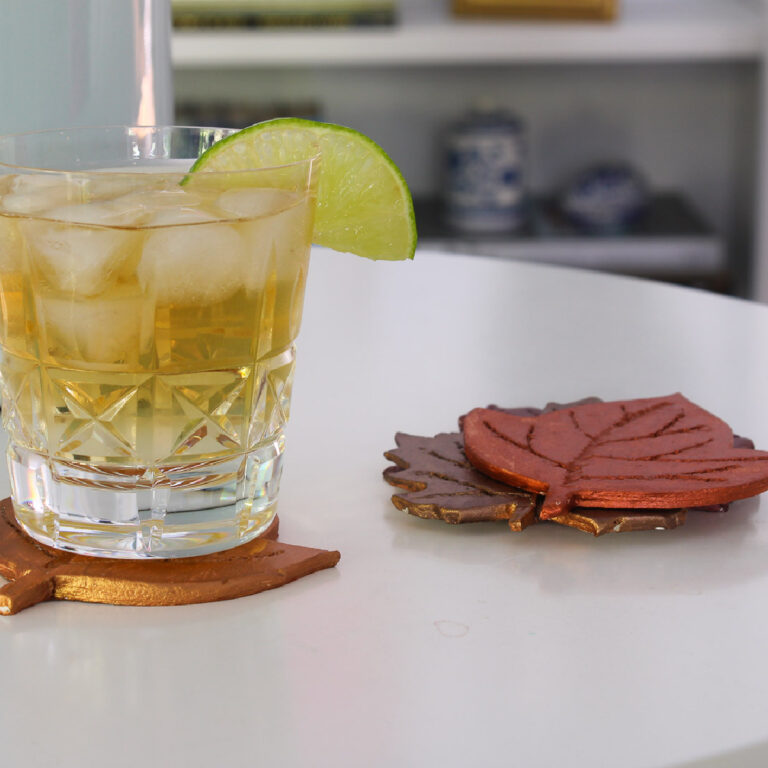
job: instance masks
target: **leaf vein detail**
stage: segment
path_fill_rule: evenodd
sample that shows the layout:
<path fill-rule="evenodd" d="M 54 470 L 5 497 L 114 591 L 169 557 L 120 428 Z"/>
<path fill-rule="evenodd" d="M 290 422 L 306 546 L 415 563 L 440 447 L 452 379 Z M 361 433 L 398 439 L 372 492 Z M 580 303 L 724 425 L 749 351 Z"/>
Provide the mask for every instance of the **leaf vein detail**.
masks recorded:
<path fill-rule="evenodd" d="M 593 454 L 593 458 L 626 461 L 656 461 L 661 459 L 673 461 L 666 457 L 676 456 L 682 453 L 700 448 L 714 442 L 714 438 L 709 438 L 699 443 L 649 456 L 635 457 L 629 456 L 625 457 L 609 455 Z M 700 458 L 695 461 L 707 461 L 707 459 Z"/>
<path fill-rule="evenodd" d="M 620 480 L 629 479 L 652 480 L 666 479 L 673 480 L 687 480 L 703 482 L 714 482 L 722 480 L 727 480 L 727 477 L 702 477 L 705 475 L 719 475 L 719 473 L 736 468 L 733 464 L 711 468 L 702 468 L 685 472 L 671 473 L 660 473 L 652 475 L 633 475 L 625 474 L 599 475 L 582 475 L 580 480 Z"/>
<path fill-rule="evenodd" d="M 511 437 L 495 429 L 492 424 L 484 420 L 482 425 L 487 429 L 495 436 L 502 440 L 511 444 L 523 451 L 528 452 L 563 469 L 569 469 L 566 465 L 539 452 L 533 447 L 532 442 L 534 431 L 534 426 L 530 427 L 526 437 L 526 444 L 523 444 Z"/>
<path fill-rule="evenodd" d="M 662 402 L 630 413 L 623 403 L 620 407 L 622 416 L 604 428 L 597 434 L 590 437 L 590 441 L 566 468 L 567 472 L 564 482 L 568 484 L 584 478 L 583 473 L 584 465 L 589 463 L 594 449 L 605 442 L 605 437 L 610 434 L 616 429 L 623 427 L 639 418 L 660 408 L 667 407 L 667 403 Z"/>
<path fill-rule="evenodd" d="M 510 486 L 508 490 L 495 490 L 478 485 L 465 480 L 461 480 L 438 472 L 430 471 L 414 471 L 414 476 L 446 481 L 470 490 L 462 492 L 446 493 L 441 493 L 431 490 L 431 493 L 437 495 L 462 495 L 479 494 L 487 496 L 507 496 L 516 492 L 518 490 Z M 425 488 L 417 492 L 422 493 L 429 490 Z"/>
<path fill-rule="evenodd" d="M 442 461 L 444 461 L 460 468 L 467 469 L 473 469 L 472 465 L 467 461 L 463 461 L 444 456 L 434 450 L 429 450 L 427 453 L 431 456 Z"/>
<path fill-rule="evenodd" d="M 666 431 L 662 433 L 658 432 L 646 435 L 633 436 L 629 437 L 609 439 L 601 441 L 601 445 L 605 444 L 625 442 L 633 442 L 639 440 L 646 440 L 664 436 L 664 437 L 681 434 L 686 434 L 698 431 L 710 429 L 705 425 L 695 425 L 695 426 L 674 430 Z"/>
<path fill-rule="evenodd" d="M 594 436 L 588 433 L 579 422 L 576 414 L 574 410 L 569 410 L 569 416 L 572 423 L 575 429 L 580 433 L 589 439 L 594 441 Z"/>

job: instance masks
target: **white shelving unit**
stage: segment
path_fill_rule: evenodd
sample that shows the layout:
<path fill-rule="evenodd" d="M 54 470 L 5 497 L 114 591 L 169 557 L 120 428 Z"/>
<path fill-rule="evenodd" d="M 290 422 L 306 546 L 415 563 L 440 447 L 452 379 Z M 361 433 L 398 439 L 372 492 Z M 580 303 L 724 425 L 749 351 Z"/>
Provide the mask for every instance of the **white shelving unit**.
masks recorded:
<path fill-rule="evenodd" d="M 448 10 L 448 2 L 417 2 L 402 0 L 401 24 L 391 29 L 295 30 L 177 31 L 173 37 L 172 57 L 177 68 L 202 67 L 287 66 L 408 66 L 434 64 L 466 64 L 558 62 L 609 62 L 750 59 L 762 54 L 762 1 L 754 0 L 625 0 L 621 17 L 614 23 L 517 23 L 513 25 L 453 17 Z"/>
<path fill-rule="evenodd" d="M 419 244 L 422 249 L 461 253 L 468 253 L 495 258 L 529 262 L 542 262 L 685 283 L 722 291 L 727 283 L 728 277 L 723 241 L 691 209 L 683 197 L 668 195 L 653 195 L 645 213 L 631 225 L 629 232 L 596 236 L 583 233 L 558 215 L 553 200 L 534 198 L 528 201 L 529 215 L 526 225 L 517 233 L 504 235 L 461 233 L 451 229 L 443 220 L 442 205 L 436 200 L 415 200 L 416 215 L 419 226 Z"/>
<path fill-rule="evenodd" d="M 555 23 L 486 21 L 452 16 L 449 0 L 400 0 L 400 23 L 392 28 L 174 31 L 172 53 L 180 97 L 187 101 L 199 94 L 213 101 L 247 98 L 266 101 L 318 99 L 325 107 L 324 118 L 358 127 L 384 145 L 400 165 L 418 197 L 434 195 L 439 164 L 436 154 L 440 129 L 457 116 L 478 92 L 500 97 L 530 121 L 534 192 L 550 194 L 581 163 L 624 156 L 646 173 L 654 189 L 684 192 L 723 238 L 722 258 L 743 272 L 751 263 L 753 296 L 768 301 L 768 227 L 761 227 L 755 198 L 768 201 L 768 132 L 762 123 L 762 105 L 768 95 L 762 71 L 766 47 L 764 0 L 622 0 L 620 17 L 614 22 Z"/>

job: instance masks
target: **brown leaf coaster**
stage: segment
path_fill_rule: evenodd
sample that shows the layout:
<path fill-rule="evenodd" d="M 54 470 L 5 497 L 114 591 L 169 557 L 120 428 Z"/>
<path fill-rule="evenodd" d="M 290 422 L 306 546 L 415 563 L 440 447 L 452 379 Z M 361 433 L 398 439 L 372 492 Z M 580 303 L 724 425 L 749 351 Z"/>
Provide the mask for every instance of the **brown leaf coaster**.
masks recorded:
<path fill-rule="evenodd" d="M 0 500 L 0 575 L 10 582 L 0 587 L 0 614 L 13 614 L 44 600 L 55 599 L 140 606 L 169 606 L 231 599 L 278 587 L 319 570 L 335 566 L 340 558 L 339 552 L 295 546 L 277 541 L 277 522 L 261 537 L 232 549 L 204 556 L 172 559 L 150 559 L 132 560 L 90 557 L 50 548 L 30 538 L 15 522 L 11 499 Z"/>
<path fill-rule="evenodd" d="M 393 495 L 392 501 L 397 508 L 423 518 L 436 518 L 452 524 L 498 520 L 508 520 L 512 530 L 521 530 L 535 521 L 536 496 L 510 487 L 481 474 L 469 463 L 463 451 L 463 439 L 460 433 L 443 433 L 431 438 L 397 433 L 395 438 L 398 448 L 385 453 L 385 457 L 397 466 L 385 469 L 384 477 L 390 484 L 405 489 L 409 493 Z"/>
<path fill-rule="evenodd" d="M 450 523 L 476 522 L 507 519 L 512 529 L 518 531 L 539 520 L 543 497 L 488 477 L 470 463 L 464 451 L 463 438 L 459 433 L 441 434 L 434 437 L 419 437 L 398 433 L 395 438 L 399 448 L 385 452 L 385 456 L 397 466 L 385 468 L 384 479 L 405 491 L 392 496 L 394 506 L 420 517 L 437 518 Z M 575 506 L 551 518 L 551 522 L 575 528 L 598 536 L 606 533 L 675 528 L 684 523 L 687 509 L 705 512 L 727 511 L 728 503 L 706 505 L 683 505 L 679 508 L 599 508 Z M 576 403 L 564 404 L 550 403 L 543 410 L 534 408 L 503 409 L 492 406 L 483 410 L 493 414 L 503 414 L 530 419 L 545 414 L 601 403 L 598 398 L 589 398 Z M 754 448 L 753 443 L 747 439 L 730 435 L 731 450 L 742 451 Z M 459 421 L 462 428 L 466 417 L 460 417 Z"/>

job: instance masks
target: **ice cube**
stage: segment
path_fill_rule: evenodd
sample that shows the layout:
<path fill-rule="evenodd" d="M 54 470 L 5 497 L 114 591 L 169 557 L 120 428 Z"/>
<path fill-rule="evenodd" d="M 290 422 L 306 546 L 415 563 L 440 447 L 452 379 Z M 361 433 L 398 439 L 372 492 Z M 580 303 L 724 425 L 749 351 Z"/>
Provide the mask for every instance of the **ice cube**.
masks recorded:
<path fill-rule="evenodd" d="M 71 182 L 71 178 L 64 175 L 52 173 L 35 173 L 31 174 L 20 174 L 15 176 L 11 185 L 11 191 L 15 193 L 25 194 L 26 193 L 37 193 L 68 188 Z"/>
<path fill-rule="evenodd" d="M 105 225 L 115 221 L 115 213 L 104 210 L 105 204 L 93 203 L 55 209 L 45 212 L 47 216 L 72 223 L 59 223 L 35 220 L 21 221 L 21 229 L 30 246 L 30 254 L 41 274 L 53 287 L 76 296 L 91 296 L 101 292 L 114 282 L 132 253 L 140 249 L 140 234 L 129 230 L 110 229 Z M 97 223 L 105 226 L 97 227 L 87 225 Z"/>
<path fill-rule="evenodd" d="M 134 226 L 140 222 L 144 211 L 134 206 L 116 204 L 114 200 L 107 202 L 95 202 L 58 207 L 39 214 L 43 218 L 80 224 L 108 226 Z"/>
<path fill-rule="evenodd" d="M 216 217 L 196 208 L 182 207 L 175 207 L 173 208 L 164 208 L 151 215 L 148 221 L 148 226 L 170 226 L 191 224 L 216 221 Z"/>
<path fill-rule="evenodd" d="M 5 217 L 0 214 L 0 271 L 5 273 L 19 271 L 21 260 L 21 238 L 18 231 L 16 222 L 13 218 Z"/>
<path fill-rule="evenodd" d="M 154 231 L 147 237 L 137 272 L 140 283 L 145 291 L 154 292 L 158 305 L 183 305 L 210 304 L 227 298 L 241 287 L 245 252 L 243 240 L 235 228 L 229 225 L 220 223 L 165 227 Z"/>
<path fill-rule="evenodd" d="M 40 174 L 16 175 L 11 186 L 11 191 L 3 197 L 0 203 L 0 207 L 7 212 L 18 214 L 34 214 L 47 209 L 82 200 L 83 194 L 82 180 L 65 176 Z"/>
<path fill-rule="evenodd" d="M 279 280 L 293 280 L 297 270 L 307 259 L 311 241 L 313 220 L 310 200 L 305 200 L 299 204 L 275 214 L 241 225 L 246 245 L 246 257 L 243 276 L 247 290 L 258 290 L 265 283 L 265 264 L 267 270 L 274 269 Z"/>
<path fill-rule="evenodd" d="M 153 324 L 153 306 L 149 304 L 137 285 L 129 286 L 120 285 L 97 297 L 74 300 L 40 295 L 37 299 L 36 310 L 48 354 L 60 360 L 92 363 L 137 364 L 141 353 L 149 349 Z"/>
<path fill-rule="evenodd" d="M 177 184 L 165 189 L 141 189 L 114 199 L 113 202 L 120 205 L 135 207 L 149 213 L 155 213 L 158 209 L 183 207 L 190 208 L 199 206 L 203 200 L 199 194 L 191 192 Z"/>
<path fill-rule="evenodd" d="M 121 174 L 115 175 L 108 173 L 100 174 L 96 173 L 88 177 L 84 187 L 85 199 L 96 201 L 113 200 L 121 196 L 127 195 L 138 190 L 146 187 L 151 180 L 144 174 Z"/>
<path fill-rule="evenodd" d="M 249 188 L 247 189 L 235 189 L 229 190 L 220 195 L 217 200 L 217 205 L 224 213 L 241 218 L 254 218 L 275 213 L 292 206 L 297 200 L 296 194 L 285 190 L 265 188 Z"/>

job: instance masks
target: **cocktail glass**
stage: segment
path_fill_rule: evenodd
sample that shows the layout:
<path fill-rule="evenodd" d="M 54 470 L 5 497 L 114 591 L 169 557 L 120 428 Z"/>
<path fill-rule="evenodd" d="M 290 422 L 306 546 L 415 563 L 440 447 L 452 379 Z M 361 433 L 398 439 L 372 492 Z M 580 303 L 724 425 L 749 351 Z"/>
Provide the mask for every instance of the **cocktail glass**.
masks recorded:
<path fill-rule="evenodd" d="M 294 343 L 300 323 L 313 222 L 319 154 L 296 163 L 240 171 L 185 173 L 198 155 L 230 132 L 223 129 L 167 127 L 108 127 L 39 132 L 0 137 L 0 338 L 3 422 L 9 435 L 8 462 L 16 519 L 31 536 L 49 545 L 79 553 L 115 557 L 174 557 L 204 554 L 242 544 L 264 531 L 275 515 L 294 367 Z"/>

